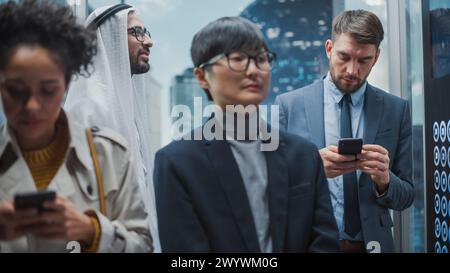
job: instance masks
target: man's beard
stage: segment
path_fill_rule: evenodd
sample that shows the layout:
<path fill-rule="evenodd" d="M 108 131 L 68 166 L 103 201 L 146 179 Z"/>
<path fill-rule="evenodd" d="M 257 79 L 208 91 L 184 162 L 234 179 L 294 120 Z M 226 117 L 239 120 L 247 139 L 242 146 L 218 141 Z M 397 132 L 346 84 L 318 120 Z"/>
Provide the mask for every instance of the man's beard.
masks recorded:
<path fill-rule="evenodd" d="M 366 79 L 366 78 L 361 80 L 361 79 L 354 77 L 350 77 L 352 76 L 346 77 L 347 76 L 337 78 L 332 72 L 331 74 L 331 67 L 330 69 L 330 73 L 332 80 L 335 85 L 341 92 L 348 93 L 352 93 L 358 90 L 364 83 Z M 346 78 L 359 81 L 358 85 L 357 85 L 354 87 L 349 88 L 342 85 L 341 86 L 340 80 L 344 80 L 342 79 Z"/>
<path fill-rule="evenodd" d="M 131 58 L 130 61 L 131 71 L 132 75 L 143 74 L 148 72 L 150 68 L 150 65 L 147 63 L 142 62 L 141 64 L 139 61 L 139 54 L 134 60 L 134 62 Z"/>

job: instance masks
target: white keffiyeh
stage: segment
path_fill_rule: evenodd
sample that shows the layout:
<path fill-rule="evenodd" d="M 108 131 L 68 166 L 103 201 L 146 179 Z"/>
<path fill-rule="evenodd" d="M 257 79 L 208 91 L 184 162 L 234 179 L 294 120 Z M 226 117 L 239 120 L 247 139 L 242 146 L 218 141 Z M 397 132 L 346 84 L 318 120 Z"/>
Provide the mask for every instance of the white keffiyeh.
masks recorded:
<path fill-rule="evenodd" d="M 133 159 L 135 172 L 142 190 L 150 218 L 152 235 L 154 243 L 155 251 L 160 251 L 154 193 L 151 171 L 153 166 L 153 153 L 150 149 L 150 119 L 146 103 L 145 95 L 147 91 L 145 87 L 144 75 L 131 75 L 131 71 L 128 44 L 127 19 L 130 12 L 135 10 L 131 8 L 120 11 L 105 21 L 97 30 L 98 50 L 93 62 L 93 71 L 89 78 L 77 77 L 70 85 L 64 107 L 70 116 L 82 124 L 89 126 L 102 126 L 110 128 L 124 136 L 128 143 Z M 86 20 L 87 25 L 110 6 L 97 8 Z"/>

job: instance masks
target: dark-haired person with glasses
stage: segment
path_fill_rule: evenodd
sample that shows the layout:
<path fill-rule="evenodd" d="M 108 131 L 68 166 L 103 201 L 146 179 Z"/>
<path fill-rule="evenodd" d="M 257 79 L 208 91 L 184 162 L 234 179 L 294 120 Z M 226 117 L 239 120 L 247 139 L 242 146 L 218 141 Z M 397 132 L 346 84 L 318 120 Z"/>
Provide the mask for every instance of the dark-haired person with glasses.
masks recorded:
<path fill-rule="evenodd" d="M 150 49 L 153 45 L 150 32 L 144 27 L 142 22 L 136 14 L 137 13 L 130 13 L 128 16 L 128 26 L 132 26 L 127 29 L 129 35 L 128 38 L 128 46 L 130 58 L 131 73 L 134 75 L 146 73 L 148 72 L 150 68 L 149 61 Z"/>
<path fill-rule="evenodd" d="M 143 195 L 151 222 L 150 227 L 154 240 L 155 251 L 159 252 L 159 247 L 153 185 L 151 173 L 153 155 L 154 151 L 151 150 L 151 129 L 152 123 L 149 116 L 145 114 L 150 112 L 148 99 L 151 91 L 146 88 L 146 74 L 150 69 L 149 59 L 153 41 L 149 32 L 140 18 L 137 10 L 125 4 L 98 8 L 87 18 L 86 23 L 90 28 L 95 28 L 98 42 L 98 53 L 93 62 L 93 69 L 90 77 L 74 79 L 63 108 L 70 112 L 80 123 L 90 126 L 96 125 L 110 128 L 124 136 L 129 145 L 134 162 L 133 166 Z"/>
<path fill-rule="evenodd" d="M 258 27 L 253 23 L 241 17 L 224 17 L 209 24 L 198 32 L 192 40 L 191 55 L 195 66 L 194 73 L 198 82 L 219 109 L 204 126 L 194 130 L 192 134 L 196 140 L 176 140 L 156 153 L 154 177 L 161 246 L 163 252 L 208 252 L 219 253 L 228 252 L 251 253 L 294 252 L 335 252 L 339 250 L 337 227 L 333 217 L 328 189 L 320 157 L 314 145 L 299 137 L 279 132 L 280 144 L 276 150 L 265 151 L 261 149 L 263 131 L 256 129 L 254 133 L 250 125 L 242 130 L 228 125 L 259 118 L 258 106 L 267 97 L 271 78 L 271 72 L 275 64 L 275 54 L 270 52 Z M 205 134 L 207 125 L 212 119 L 217 121 L 215 129 L 225 138 L 210 139 L 206 137 L 198 140 L 194 136 Z M 249 109 L 244 111 L 237 110 L 239 105 Z"/>

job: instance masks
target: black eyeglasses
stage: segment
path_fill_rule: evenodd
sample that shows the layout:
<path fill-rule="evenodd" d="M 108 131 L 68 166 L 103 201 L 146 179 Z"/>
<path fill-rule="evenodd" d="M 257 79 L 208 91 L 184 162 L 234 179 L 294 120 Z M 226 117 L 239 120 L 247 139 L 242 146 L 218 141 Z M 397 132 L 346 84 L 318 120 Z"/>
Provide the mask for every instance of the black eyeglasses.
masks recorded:
<path fill-rule="evenodd" d="M 151 35 L 149 31 L 145 28 L 139 27 L 133 27 L 126 29 L 140 42 L 144 42 L 145 38 L 145 35 L 149 35 L 148 36 L 151 40 Z"/>
<path fill-rule="evenodd" d="M 275 65 L 276 59 L 276 54 L 272 52 L 268 52 L 264 51 L 259 53 L 255 55 L 249 55 L 248 53 L 240 51 L 234 51 L 236 52 L 224 53 L 220 54 L 212 58 L 207 62 L 200 65 L 199 68 L 204 68 L 214 64 L 222 58 L 226 57 L 228 66 L 232 71 L 239 72 L 243 72 L 247 70 L 249 66 L 251 58 L 253 59 L 257 68 L 264 71 L 271 71 Z"/>

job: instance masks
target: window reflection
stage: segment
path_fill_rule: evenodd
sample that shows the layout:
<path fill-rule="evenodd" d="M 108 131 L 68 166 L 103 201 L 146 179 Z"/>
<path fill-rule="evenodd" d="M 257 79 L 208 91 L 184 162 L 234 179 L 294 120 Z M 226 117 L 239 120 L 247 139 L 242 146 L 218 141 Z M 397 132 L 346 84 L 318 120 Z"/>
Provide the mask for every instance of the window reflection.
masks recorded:
<path fill-rule="evenodd" d="M 431 31 L 432 47 L 432 60 L 433 78 L 439 78 L 450 74 L 450 9 L 442 8 L 430 10 Z"/>
<path fill-rule="evenodd" d="M 425 216 L 424 205 L 424 160 L 423 141 L 424 113 L 423 102 L 424 98 L 423 73 L 422 19 L 422 8 L 421 1 L 415 0 L 410 0 L 406 2 L 407 56 L 407 70 L 408 80 L 407 85 L 411 106 L 413 129 L 412 135 L 413 157 L 413 178 L 415 190 L 415 195 L 414 204 L 410 211 L 410 229 L 404 232 L 409 232 L 410 252 L 425 252 L 425 233 L 424 220 Z"/>
<path fill-rule="evenodd" d="M 277 65 L 272 74 L 272 87 L 268 97 L 265 102 L 271 105 L 277 95 L 305 86 L 325 75 L 328 69 L 328 61 L 325 51 L 325 41 L 331 37 L 331 25 L 333 14 L 333 1 L 329 0 L 321 0 L 311 1 L 307 0 L 295 1 L 279 1 L 257 0 L 250 4 L 240 15 L 256 23 L 260 26 L 268 44 L 270 49 L 277 53 Z"/>

